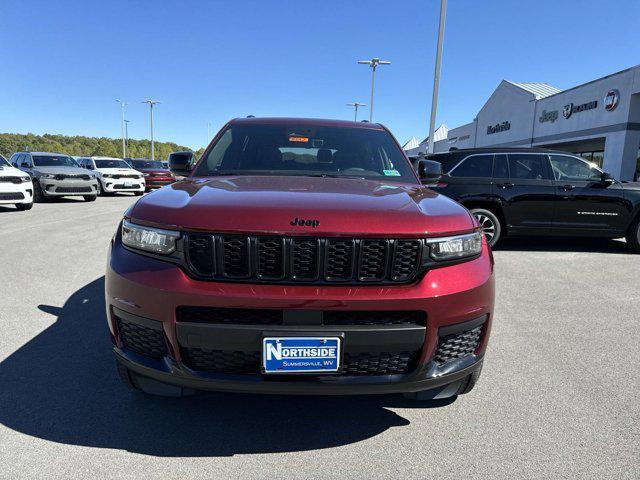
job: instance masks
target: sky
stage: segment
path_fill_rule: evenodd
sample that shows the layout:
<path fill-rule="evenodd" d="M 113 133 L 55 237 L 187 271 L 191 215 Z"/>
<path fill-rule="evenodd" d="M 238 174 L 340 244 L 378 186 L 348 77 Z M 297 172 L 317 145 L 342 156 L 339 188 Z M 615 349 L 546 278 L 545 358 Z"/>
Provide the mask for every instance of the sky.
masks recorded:
<path fill-rule="evenodd" d="M 376 57 L 393 62 L 377 69 L 374 120 L 388 126 L 402 144 L 414 135 L 421 140 L 428 134 L 440 2 L 436 0 L 339 0 L 129 1 L 114 0 L 56 1 L 0 0 L 0 132 L 121 137 L 120 108 L 115 99 L 125 99 L 130 138 L 149 138 L 149 108 L 141 102 L 149 98 L 162 102 L 154 108 L 155 140 L 170 141 L 196 149 L 205 145 L 229 119 L 248 115 L 353 119 L 353 109 L 345 104 L 356 101 L 369 104 L 371 70 L 356 61 Z M 638 64 L 640 1 L 594 0 L 588 1 L 448 0 L 437 123 L 453 127 L 470 122 L 501 80 L 547 82 L 563 90 Z M 368 107 L 362 108 L 360 118 L 368 118 Z"/>

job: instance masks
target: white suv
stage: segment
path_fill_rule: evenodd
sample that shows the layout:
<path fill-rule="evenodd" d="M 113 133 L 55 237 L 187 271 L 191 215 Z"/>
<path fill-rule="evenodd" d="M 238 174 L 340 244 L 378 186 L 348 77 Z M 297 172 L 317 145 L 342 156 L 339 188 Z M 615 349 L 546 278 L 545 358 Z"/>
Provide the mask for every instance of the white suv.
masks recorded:
<path fill-rule="evenodd" d="M 0 154 L 0 205 L 9 204 L 14 204 L 18 210 L 28 210 L 32 208 L 33 204 L 33 186 L 31 178 L 29 175 L 14 167 Z"/>
<path fill-rule="evenodd" d="M 85 168 L 92 171 L 96 174 L 98 181 L 98 192 L 103 195 L 118 192 L 131 192 L 138 196 L 143 194 L 145 190 L 145 181 L 143 175 L 139 172 L 131 168 L 124 160 L 116 158 L 95 156 L 93 157 L 80 157 L 78 161 L 81 167 Z"/>

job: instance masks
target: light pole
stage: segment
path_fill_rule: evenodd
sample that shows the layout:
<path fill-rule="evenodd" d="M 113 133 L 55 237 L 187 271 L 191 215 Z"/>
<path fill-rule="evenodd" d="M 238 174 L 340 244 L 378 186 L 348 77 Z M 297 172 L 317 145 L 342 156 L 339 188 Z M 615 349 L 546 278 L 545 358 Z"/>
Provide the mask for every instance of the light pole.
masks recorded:
<path fill-rule="evenodd" d="M 128 133 L 128 125 L 130 121 L 125 119 L 124 121 L 125 123 L 125 144 L 126 148 L 125 151 L 125 157 L 123 158 L 126 158 L 126 150 L 128 150 L 128 138 L 129 140 Z"/>
<path fill-rule="evenodd" d="M 351 106 L 354 107 L 355 112 L 354 117 L 354 121 L 357 121 L 358 108 L 362 106 L 366 106 L 366 104 L 357 102 L 352 102 L 354 103 L 348 103 L 347 106 Z"/>
<path fill-rule="evenodd" d="M 125 107 L 127 103 L 121 100 L 117 99 L 115 101 L 119 103 L 120 103 L 121 109 L 121 134 L 122 138 L 123 158 L 127 157 L 126 156 L 125 137 Z"/>
<path fill-rule="evenodd" d="M 370 110 L 369 121 L 372 122 L 374 102 L 374 94 L 375 72 L 378 65 L 389 65 L 392 63 L 389 61 L 385 61 L 378 58 L 373 58 L 370 60 L 363 60 L 356 62 L 359 64 L 364 64 L 369 65 L 372 69 L 371 93 L 370 106 Z"/>
<path fill-rule="evenodd" d="M 161 103 L 159 101 L 151 100 L 146 100 L 141 103 L 145 103 L 149 104 L 150 108 L 150 124 L 151 144 L 150 153 L 151 159 L 153 162 L 154 158 L 154 144 L 153 121 L 153 109 L 154 105 Z"/>
<path fill-rule="evenodd" d="M 447 0 L 441 0 L 440 17 L 439 23 L 437 47 L 435 68 L 432 100 L 428 142 L 428 153 L 433 153 L 434 149 L 434 138 L 438 96 L 442 54 L 442 48 L 444 32 L 446 12 Z"/>

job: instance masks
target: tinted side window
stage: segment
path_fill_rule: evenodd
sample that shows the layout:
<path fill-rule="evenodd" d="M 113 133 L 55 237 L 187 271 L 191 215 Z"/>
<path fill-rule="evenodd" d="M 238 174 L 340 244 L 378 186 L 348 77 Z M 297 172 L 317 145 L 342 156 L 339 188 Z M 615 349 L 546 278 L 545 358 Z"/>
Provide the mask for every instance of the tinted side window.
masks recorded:
<path fill-rule="evenodd" d="M 490 178 L 492 173 L 493 159 L 493 154 L 488 154 L 486 155 L 473 155 L 467 158 L 450 172 L 450 175 L 454 177 L 475 177 Z"/>
<path fill-rule="evenodd" d="M 493 178 L 509 178 L 509 171 L 507 158 L 507 154 L 495 154 L 494 159 Z"/>
<path fill-rule="evenodd" d="M 600 178 L 600 172 L 592 167 L 582 159 L 563 155 L 550 155 L 550 160 L 555 180 L 592 180 Z"/>
<path fill-rule="evenodd" d="M 540 180 L 546 178 L 544 163 L 546 159 L 546 155 L 536 154 L 508 154 L 509 162 L 510 178 L 521 179 Z"/>

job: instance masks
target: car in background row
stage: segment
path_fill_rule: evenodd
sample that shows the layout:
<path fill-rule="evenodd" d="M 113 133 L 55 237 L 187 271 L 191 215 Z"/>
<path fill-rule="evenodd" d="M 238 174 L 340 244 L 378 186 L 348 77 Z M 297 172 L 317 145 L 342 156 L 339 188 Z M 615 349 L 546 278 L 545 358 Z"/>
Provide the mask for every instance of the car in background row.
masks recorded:
<path fill-rule="evenodd" d="M 175 176 L 168 170 L 164 168 L 161 161 L 158 161 L 139 158 L 132 158 L 131 161 L 133 168 L 143 174 L 145 179 L 147 191 L 165 186 L 175 182 L 176 180 Z"/>
<path fill-rule="evenodd" d="M 94 156 L 96 157 L 80 157 L 78 161 L 81 167 L 91 171 L 96 174 L 98 182 L 98 190 L 99 194 L 110 194 L 118 192 L 130 192 L 138 196 L 143 194 L 145 190 L 145 182 L 143 174 L 130 167 L 124 160 L 115 158 Z"/>
<path fill-rule="evenodd" d="M 85 201 L 93 201 L 97 198 L 98 184 L 95 174 L 81 168 L 73 158 L 65 154 L 46 152 L 16 152 L 11 158 L 10 163 L 17 168 L 29 174 L 32 178 L 34 194 L 33 198 L 36 203 L 45 201 L 50 198 L 65 196 L 82 196 Z"/>
<path fill-rule="evenodd" d="M 481 224 L 489 243 L 493 246 L 503 236 L 530 235 L 616 238 L 626 237 L 627 243 L 632 250 L 640 253 L 640 184 L 619 182 L 594 164 L 572 154 L 555 150 L 524 148 L 481 148 L 458 150 L 426 157 L 441 163 L 444 174 L 439 181 L 431 185 L 433 189 L 452 198 L 468 208 Z"/>
<path fill-rule="evenodd" d="M 14 167 L 0 154 L 0 205 L 14 204 L 18 210 L 28 210 L 32 208 L 33 204 L 33 185 L 30 176 Z"/>

